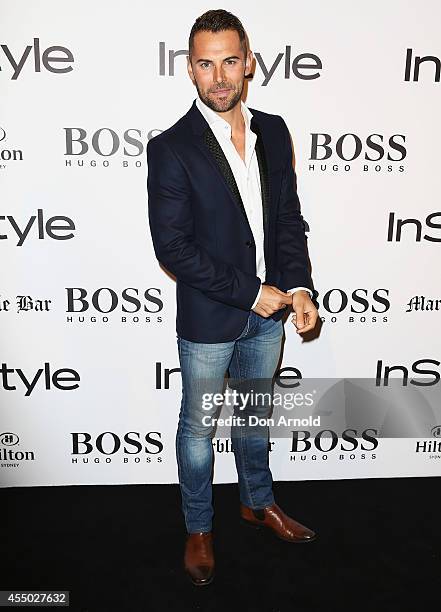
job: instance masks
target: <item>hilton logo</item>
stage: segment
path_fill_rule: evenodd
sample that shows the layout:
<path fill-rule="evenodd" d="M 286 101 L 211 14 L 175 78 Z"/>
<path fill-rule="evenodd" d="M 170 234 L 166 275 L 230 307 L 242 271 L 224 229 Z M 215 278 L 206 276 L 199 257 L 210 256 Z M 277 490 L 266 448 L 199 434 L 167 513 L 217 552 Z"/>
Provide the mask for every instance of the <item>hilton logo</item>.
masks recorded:
<path fill-rule="evenodd" d="M 435 438 L 441 438 L 441 425 L 438 425 L 434 427 L 433 428 L 431 431 L 432 436 Z"/>
<path fill-rule="evenodd" d="M 441 453 L 441 441 L 433 440 L 428 441 L 417 441 L 415 451 L 417 453 Z"/>
<path fill-rule="evenodd" d="M 27 450 L 25 451 L 10 447 L 20 446 L 20 440 L 18 435 L 12 432 L 4 432 L 0 434 L 0 461 L 8 462 L 7 467 L 18 467 L 21 462 L 34 461 L 35 459 L 35 452 Z"/>
<path fill-rule="evenodd" d="M 6 163 L 12 162 L 23 161 L 23 152 L 21 149 L 11 148 L 6 144 L 7 137 L 6 132 L 4 128 L 0 126 L 0 170 L 6 170 Z"/>
<path fill-rule="evenodd" d="M 432 440 L 417 440 L 415 448 L 415 453 L 420 454 L 420 453 L 424 454 L 426 458 L 430 459 L 441 460 L 441 440 L 434 439 Z M 431 433 L 432 438 L 441 438 L 441 425 L 437 425 L 432 428 Z"/>

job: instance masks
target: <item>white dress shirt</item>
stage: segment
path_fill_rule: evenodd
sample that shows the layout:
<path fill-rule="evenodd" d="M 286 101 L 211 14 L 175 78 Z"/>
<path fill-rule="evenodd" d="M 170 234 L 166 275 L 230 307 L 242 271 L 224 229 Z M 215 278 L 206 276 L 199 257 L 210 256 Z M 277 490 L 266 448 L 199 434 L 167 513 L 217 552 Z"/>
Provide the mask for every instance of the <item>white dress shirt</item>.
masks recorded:
<path fill-rule="evenodd" d="M 250 128 L 252 113 L 241 99 L 241 109 L 245 124 L 245 161 L 241 158 L 231 138 L 231 125 L 217 113 L 210 108 L 198 97 L 196 101 L 196 105 L 208 123 L 224 153 L 230 166 L 237 184 L 253 235 L 256 248 L 256 275 L 260 278 L 261 282 L 265 280 L 266 268 L 264 254 L 264 235 L 262 203 L 259 168 L 255 148 L 257 136 Z M 259 301 L 262 290 L 262 283 L 261 285 L 251 309 L 255 307 Z M 307 290 L 312 297 L 311 289 L 304 287 L 296 287 L 287 291 L 291 293 L 301 289 Z"/>

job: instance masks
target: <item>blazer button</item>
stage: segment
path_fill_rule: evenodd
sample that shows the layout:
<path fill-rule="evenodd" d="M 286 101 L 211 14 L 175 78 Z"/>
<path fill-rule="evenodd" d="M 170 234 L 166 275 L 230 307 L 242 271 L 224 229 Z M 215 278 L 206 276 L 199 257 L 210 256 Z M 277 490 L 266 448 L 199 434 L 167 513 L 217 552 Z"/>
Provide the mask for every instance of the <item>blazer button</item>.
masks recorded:
<path fill-rule="evenodd" d="M 249 240 L 247 241 L 245 242 L 247 243 L 245 243 L 247 247 L 251 247 L 255 246 L 254 242 Z"/>

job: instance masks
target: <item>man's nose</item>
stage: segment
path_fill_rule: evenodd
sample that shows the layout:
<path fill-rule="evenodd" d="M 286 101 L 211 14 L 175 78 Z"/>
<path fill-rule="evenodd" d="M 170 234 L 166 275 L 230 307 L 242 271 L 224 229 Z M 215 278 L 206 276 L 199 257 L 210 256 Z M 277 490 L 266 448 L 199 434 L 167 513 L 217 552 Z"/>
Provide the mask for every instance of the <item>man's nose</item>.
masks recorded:
<path fill-rule="evenodd" d="M 220 82 L 218 81 L 222 81 L 224 78 L 224 74 L 223 67 L 216 67 L 215 65 L 214 72 L 214 80 Z"/>

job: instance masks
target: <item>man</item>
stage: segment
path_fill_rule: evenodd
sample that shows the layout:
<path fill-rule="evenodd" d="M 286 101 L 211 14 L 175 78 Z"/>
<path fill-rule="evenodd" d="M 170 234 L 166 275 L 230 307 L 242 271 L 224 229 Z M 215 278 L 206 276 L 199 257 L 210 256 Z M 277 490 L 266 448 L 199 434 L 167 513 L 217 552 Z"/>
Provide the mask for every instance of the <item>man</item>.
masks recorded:
<path fill-rule="evenodd" d="M 196 20 L 189 37 L 188 73 L 199 94 L 189 111 L 173 126 L 149 141 L 147 148 L 148 173 L 149 221 L 156 257 L 177 279 L 177 340 L 182 379 L 182 401 L 176 440 L 178 471 L 187 535 L 183 564 L 194 585 L 204 585 L 213 581 L 214 559 L 212 535 L 212 505 L 213 427 L 201 418 L 207 414 L 201 405 L 200 381 L 210 381 L 210 391 L 222 391 L 226 371 L 237 380 L 267 380 L 273 378 L 280 355 L 283 326 L 282 317 L 286 308 L 293 307 L 293 319 L 299 334 L 311 330 L 316 324 L 318 312 L 311 300 L 313 287 L 308 269 L 305 233 L 297 197 L 289 132 L 282 118 L 249 108 L 241 100 L 245 78 L 251 70 L 252 53 L 247 47 L 245 30 L 238 18 L 225 10 L 210 10 Z M 231 435 L 239 482 L 241 519 L 248 524 L 269 529 L 288 542 L 306 542 L 314 539 L 314 532 L 287 516 L 275 502 L 268 460 L 268 427 L 263 427 L 259 435 L 250 435 L 249 429 L 237 427 Z M 268 415 L 266 408 L 255 407 L 259 415 Z"/>

